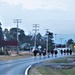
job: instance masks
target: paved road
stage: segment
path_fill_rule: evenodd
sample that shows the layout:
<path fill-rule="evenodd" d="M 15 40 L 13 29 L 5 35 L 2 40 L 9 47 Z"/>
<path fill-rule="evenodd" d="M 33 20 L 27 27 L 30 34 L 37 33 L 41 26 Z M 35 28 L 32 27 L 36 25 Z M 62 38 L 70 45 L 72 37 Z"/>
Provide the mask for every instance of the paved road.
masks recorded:
<path fill-rule="evenodd" d="M 55 57 L 55 55 L 52 59 L 52 57 L 48 58 L 46 56 L 45 60 L 42 56 L 41 60 L 38 56 L 35 60 L 34 57 L 27 58 L 23 59 L 21 59 L 10 61 L 6 61 L 0 62 L 0 75 L 24 75 L 24 73 L 27 67 L 32 64 L 41 62 L 47 60 L 55 59 L 61 57 L 63 57 L 65 55 L 61 56 L 60 55 L 59 53 L 58 57 Z"/>

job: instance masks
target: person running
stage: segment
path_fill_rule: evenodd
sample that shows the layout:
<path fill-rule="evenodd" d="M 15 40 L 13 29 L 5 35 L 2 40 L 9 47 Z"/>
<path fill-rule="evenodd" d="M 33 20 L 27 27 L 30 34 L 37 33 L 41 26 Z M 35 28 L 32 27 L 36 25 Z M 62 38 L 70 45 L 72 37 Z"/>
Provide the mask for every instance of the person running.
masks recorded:
<path fill-rule="evenodd" d="M 42 52 L 42 53 L 45 59 L 46 54 L 46 50 L 45 48 Z"/>
<path fill-rule="evenodd" d="M 41 59 L 41 53 L 42 53 L 40 49 L 39 51 L 39 56 Z"/>
<path fill-rule="evenodd" d="M 61 48 L 60 52 L 62 56 L 63 54 L 63 50 Z"/>
<path fill-rule="evenodd" d="M 38 52 L 39 51 L 35 50 L 32 52 L 34 53 L 34 57 L 36 57 L 36 56 Z"/>
<path fill-rule="evenodd" d="M 70 48 L 70 55 L 72 55 L 72 50 Z"/>
<path fill-rule="evenodd" d="M 66 52 L 67 52 L 67 56 L 68 55 L 70 51 L 69 50 L 68 48 Z"/>
<path fill-rule="evenodd" d="M 54 50 L 51 50 L 51 54 L 53 58 Z"/>
<path fill-rule="evenodd" d="M 55 57 L 57 57 L 58 52 L 59 51 L 55 50 Z"/>
<path fill-rule="evenodd" d="M 66 50 L 64 48 L 64 55 L 66 55 Z"/>
<path fill-rule="evenodd" d="M 48 50 L 48 59 L 50 56 L 50 50 Z"/>

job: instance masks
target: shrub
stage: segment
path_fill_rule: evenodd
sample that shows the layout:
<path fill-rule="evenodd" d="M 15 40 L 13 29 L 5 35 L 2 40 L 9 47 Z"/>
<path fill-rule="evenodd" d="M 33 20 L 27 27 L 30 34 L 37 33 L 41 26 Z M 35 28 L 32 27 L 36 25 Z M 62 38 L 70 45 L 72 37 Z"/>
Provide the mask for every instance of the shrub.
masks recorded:
<path fill-rule="evenodd" d="M 4 55 L 5 54 L 1 49 L 0 51 L 0 55 Z"/>

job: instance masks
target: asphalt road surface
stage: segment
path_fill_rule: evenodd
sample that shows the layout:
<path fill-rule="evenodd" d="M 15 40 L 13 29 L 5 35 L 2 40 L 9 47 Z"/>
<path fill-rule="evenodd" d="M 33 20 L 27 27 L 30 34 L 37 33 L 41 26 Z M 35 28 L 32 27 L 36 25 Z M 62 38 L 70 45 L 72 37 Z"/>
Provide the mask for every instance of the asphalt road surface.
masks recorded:
<path fill-rule="evenodd" d="M 46 58 L 44 59 L 44 57 L 42 56 L 41 59 L 38 56 L 35 58 L 34 57 L 30 57 L 30 58 L 18 59 L 18 60 L 11 60 L 11 61 L 2 61 L 2 62 L 0 62 L 0 75 L 24 75 L 25 71 L 28 66 L 32 65 L 32 64 L 38 63 L 46 60 L 56 59 L 56 58 L 63 57 L 64 55 L 62 56 L 59 53 L 57 57 L 54 56 L 54 57 L 52 57 L 50 56 L 50 58 L 49 58 L 46 56 Z M 66 56 L 66 55 L 65 55 Z"/>

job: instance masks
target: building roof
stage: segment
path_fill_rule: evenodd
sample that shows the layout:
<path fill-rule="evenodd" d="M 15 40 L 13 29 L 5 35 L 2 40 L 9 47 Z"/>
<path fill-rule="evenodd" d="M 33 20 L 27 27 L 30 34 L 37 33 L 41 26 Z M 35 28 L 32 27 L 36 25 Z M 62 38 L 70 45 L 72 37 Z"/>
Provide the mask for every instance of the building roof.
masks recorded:
<path fill-rule="evenodd" d="M 0 46 L 17 46 L 18 44 L 17 40 L 10 40 L 6 41 L 4 40 L 0 40 Z"/>

